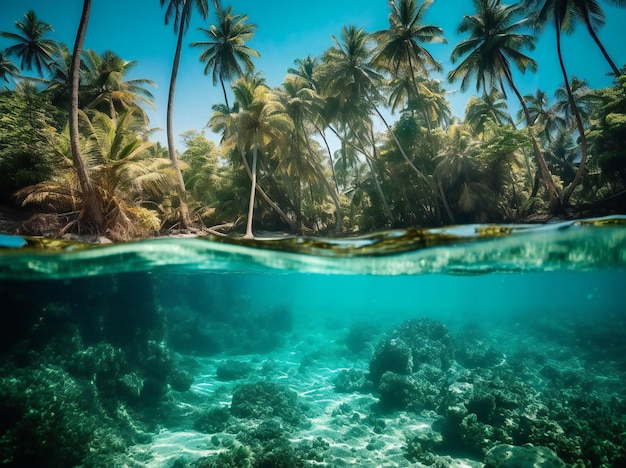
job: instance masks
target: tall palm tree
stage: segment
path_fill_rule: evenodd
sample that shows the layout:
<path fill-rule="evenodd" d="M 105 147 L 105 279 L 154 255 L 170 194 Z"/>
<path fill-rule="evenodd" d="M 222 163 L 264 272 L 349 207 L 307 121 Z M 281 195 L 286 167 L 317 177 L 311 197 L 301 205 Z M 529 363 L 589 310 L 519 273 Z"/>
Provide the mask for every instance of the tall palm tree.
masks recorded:
<path fill-rule="evenodd" d="M 382 85 L 382 76 L 374 70 L 370 63 L 371 51 L 368 45 L 370 38 L 366 32 L 353 26 L 342 28 L 342 44 L 334 37 L 335 46 L 326 51 L 323 57 L 323 62 L 320 68 L 319 81 L 323 83 L 323 94 L 337 99 L 339 107 L 343 108 L 348 104 L 361 100 L 366 103 L 369 112 L 374 112 L 381 120 L 390 134 L 396 146 L 411 169 L 428 185 L 429 181 L 408 156 L 391 127 L 376 104 L 381 98 L 379 91 Z"/>
<path fill-rule="evenodd" d="M 205 49 L 200 56 L 200 60 L 205 63 L 204 74 L 208 75 L 211 71 L 213 86 L 220 82 L 223 92 L 226 106 L 229 106 L 225 82 L 234 80 L 246 74 L 252 74 L 255 67 L 251 57 L 259 57 L 259 52 L 245 45 L 254 35 L 256 24 L 246 24 L 249 15 L 233 14 L 230 6 L 223 10 L 218 10 L 218 25 L 211 25 L 210 29 L 200 28 L 208 37 L 209 41 L 199 41 L 190 43 L 192 47 Z"/>
<path fill-rule="evenodd" d="M 555 31 L 558 60 L 564 81 L 565 90 L 580 138 L 582 155 L 576 175 L 573 181 L 564 191 L 562 197 L 562 204 L 567 205 L 572 192 L 580 182 L 583 174 L 587 158 L 587 142 L 583 123 L 571 89 L 570 82 L 562 54 L 561 39 L 562 32 L 572 32 L 576 15 L 585 15 L 588 21 L 590 13 L 588 9 L 593 3 L 599 10 L 599 5 L 593 0 L 526 0 L 526 6 L 538 10 L 537 19 L 539 26 L 551 20 Z M 595 17 L 599 17 L 596 11 Z"/>
<path fill-rule="evenodd" d="M 93 185 L 81 152 L 79 126 L 79 88 L 81 57 L 91 9 L 91 0 L 84 0 L 81 16 L 74 46 L 70 71 L 70 119 L 69 123 L 70 139 L 70 144 L 73 164 L 77 174 L 82 193 L 82 211 L 80 216 L 89 224 L 94 223 L 97 230 L 102 230 L 105 225 L 105 220 L 101 200 Z"/>
<path fill-rule="evenodd" d="M 388 18 L 389 22 L 389 29 L 381 30 L 374 33 L 373 37 L 378 43 L 373 56 L 373 63 L 378 67 L 389 72 L 393 78 L 399 78 L 406 77 L 413 82 L 412 94 L 419 95 L 421 90 L 416 80 L 418 75 L 427 76 L 431 68 L 439 72 L 442 70 L 442 66 L 421 43 L 446 43 L 442 28 L 432 25 L 422 25 L 426 12 L 435 0 L 424 0 L 419 7 L 415 0 L 389 0 L 390 13 Z M 431 125 L 427 110 L 424 110 L 426 123 L 430 131 Z"/>
<path fill-rule="evenodd" d="M 298 183 L 301 185 L 303 181 L 312 186 L 315 182 L 320 181 L 328 192 L 335 204 L 336 216 L 336 231 L 340 232 L 342 228 L 342 216 L 337 192 L 331 186 L 323 172 L 321 162 L 317 153 L 313 148 L 313 142 L 309 133 L 308 129 L 315 118 L 319 97 L 304 78 L 290 75 L 283 82 L 281 96 L 285 110 L 293 122 L 293 128 L 290 134 L 286 165 L 289 173 L 293 172 L 297 174 Z"/>
<path fill-rule="evenodd" d="M 168 97 L 167 120 L 166 124 L 169 156 L 178 178 L 178 189 L 180 213 L 180 222 L 182 228 L 188 228 L 192 226 L 186 196 L 185 184 L 179 164 L 174 141 L 173 119 L 173 115 L 175 92 L 178 70 L 182 47 L 183 38 L 189 26 L 194 5 L 203 19 L 207 18 L 209 9 L 207 0 L 160 0 L 161 8 L 167 3 L 165 18 L 166 25 L 173 20 L 174 27 L 174 31 L 177 35 L 177 40 L 172 69 Z M 220 4 L 219 0 L 213 0 L 215 10 L 220 10 Z"/>
<path fill-rule="evenodd" d="M 395 76 L 400 76 L 405 74 L 407 70 L 410 77 L 415 78 L 420 72 L 427 73 L 431 68 L 437 71 L 442 71 L 442 66 L 421 43 L 446 43 L 442 28 L 432 25 L 422 25 L 426 12 L 435 0 L 424 0 L 419 8 L 415 0 L 389 0 L 390 13 L 388 18 L 389 22 L 389 29 L 379 30 L 372 35 L 379 44 L 374 52 L 373 62 L 386 68 Z"/>
<path fill-rule="evenodd" d="M 466 90 L 471 80 L 475 78 L 477 92 L 481 89 L 485 91 L 497 87 L 506 95 L 504 84 L 506 83 L 516 96 L 523 110 L 528 128 L 532 127 L 532 120 L 525 102 L 514 82 L 512 72 L 512 62 L 522 73 L 527 70 L 536 71 L 537 63 L 521 51 L 525 48 L 534 49 L 534 36 L 520 32 L 530 25 L 530 19 L 524 16 L 524 8 L 520 5 L 501 5 L 499 0 L 472 0 L 477 12 L 473 15 L 465 15 L 458 28 L 459 33 L 470 32 L 470 37 L 464 40 L 453 49 L 451 59 L 454 64 L 460 60 L 459 65 L 448 74 L 449 82 L 461 79 L 461 89 Z M 535 155 L 550 202 L 550 212 L 559 213 L 562 208 L 558 192 L 544 157 L 534 136 L 532 142 Z"/>
<path fill-rule="evenodd" d="M 292 122 L 284 111 L 284 108 L 277 95 L 265 85 L 264 80 L 255 75 L 242 77 L 233 83 L 233 90 L 235 101 L 232 110 L 224 105 L 215 105 L 209 124 L 213 131 L 222 132 L 222 141 L 225 147 L 230 147 L 239 152 L 242 161 L 251 181 L 248 209 L 248 215 L 245 238 L 253 238 L 253 222 L 255 195 L 257 191 L 289 225 L 292 229 L 296 227 L 284 212 L 267 195 L 257 183 L 257 171 L 259 151 L 270 152 L 282 141 L 292 128 Z M 247 162 L 251 152 L 252 164 Z"/>
<path fill-rule="evenodd" d="M 584 22 L 588 32 L 600 50 L 602 54 L 612 70 L 613 74 L 617 77 L 620 76 L 621 72 L 606 50 L 603 44 L 597 36 L 596 30 L 604 25 L 605 15 L 598 1 L 594 0 L 565 0 L 565 7 L 575 14 L 580 20 Z M 625 0 L 610 0 L 615 4 L 622 7 L 626 6 Z M 531 0 L 526 3 L 536 4 L 538 2 Z"/>
<path fill-rule="evenodd" d="M 1 35 L 6 38 L 13 40 L 15 44 L 4 49 L 6 54 L 15 56 L 21 60 L 21 68 L 28 70 L 35 68 L 39 76 L 43 76 L 44 70 L 48 70 L 58 46 L 55 41 L 44 37 L 48 33 L 53 32 L 52 26 L 40 20 L 33 10 L 28 10 L 24 16 L 24 21 L 16 21 L 14 26 L 18 29 L 19 33 L 7 32 L 2 32 Z"/>
<path fill-rule="evenodd" d="M 156 85 L 153 81 L 146 79 L 137 79 L 127 80 L 126 77 L 136 65 L 137 61 L 126 61 L 110 50 L 106 50 L 101 55 L 92 50 L 87 50 L 83 55 L 85 66 L 84 92 L 88 108 L 99 108 L 103 106 L 102 110 L 106 110 L 111 118 L 115 120 L 118 113 L 131 107 L 137 107 L 142 110 L 141 104 L 153 107 L 154 97 L 148 88 Z"/>
<path fill-rule="evenodd" d="M 246 107 L 233 116 L 234 120 L 235 137 L 239 148 L 246 152 L 252 151 L 252 159 L 251 170 L 252 176 L 245 238 L 254 238 L 252 229 L 257 178 L 258 151 L 273 143 L 284 138 L 287 132 L 291 130 L 291 122 L 286 114 L 282 105 L 275 94 L 264 85 L 254 87 L 252 98 Z"/>

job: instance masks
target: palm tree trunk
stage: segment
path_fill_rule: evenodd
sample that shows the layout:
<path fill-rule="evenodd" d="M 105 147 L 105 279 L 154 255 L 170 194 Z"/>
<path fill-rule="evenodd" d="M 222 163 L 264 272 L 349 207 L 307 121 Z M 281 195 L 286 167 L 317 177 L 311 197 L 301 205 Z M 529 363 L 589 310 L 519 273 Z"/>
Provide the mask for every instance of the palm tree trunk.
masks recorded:
<path fill-rule="evenodd" d="M 96 229 L 101 230 L 105 228 L 105 220 L 101 204 L 97 194 L 92 184 L 81 153 L 79 127 L 78 123 L 79 89 L 80 68 L 82 51 L 90 14 L 91 0 L 85 0 L 74 47 L 70 71 L 70 143 L 73 163 L 81 187 L 83 204 L 80 217 L 87 221 L 95 224 Z"/>
<path fill-rule="evenodd" d="M 382 121 L 387 129 L 390 133 L 393 139 L 396 146 L 405 160 L 409 166 L 418 176 L 424 180 L 426 184 L 430 187 L 429 181 L 421 171 L 417 168 L 406 154 L 404 149 L 391 128 L 384 117 L 375 105 L 367 98 L 368 102 Z"/>
<path fill-rule="evenodd" d="M 562 56 L 561 43 L 560 25 L 557 22 L 556 37 L 557 49 L 559 62 L 563 76 L 568 98 L 575 120 L 581 141 L 581 150 L 582 154 L 580 162 L 573 181 L 564 191 L 562 198 L 562 202 L 563 206 L 567 206 L 570 198 L 574 190 L 581 180 L 585 167 L 587 156 L 587 143 L 584 129 L 581 117 L 577 106 L 573 96 L 567 73 Z"/>
<path fill-rule="evenodd" d="M 258 143 L 258 128 L 256 128 L 255 131 L 253 151 L 253 156 L 251 174 L 251 187 L 249 200 L 248 215 L 246 231 L 244 238 L 248 238 L 250 239 L 254 238 L 252 230 L 252 226 L 254 210 L 255 195 L 256 191 L 257 169 Z"/>
<path fill-rule="evenodd" d="M 330 184 L 325 176 L 322 172 L 315 169 L 315 171 L 318 176 L 327 190 L 332 199 L 335 206 L 336 212 L 336 223 L 335 232 L 339 234 L 342 230 L 342 214 L 339 200 L 338 195 L 338 191 L 336 192 Z M 311 158 L 313 158 L 313 151 L 308 140 L 307 141 L 307 149 Z M 322 134 L 322 138 L 326 141 L 324 137 Z M 328 148 L 329 152 L 330 155 L 330 148 Z M 331 166 L 332 164 L 332 157 L 331 159 Z M 311 197 L 312 201 L 313 203 L 313 197 Z M 334 176 L 334 169 L 333 174 Z"/>
<path fill-rule="evenodd" d="M 223 92 L 225 100 L 226 108 L 230 110 L 229 105 L 226 88 L 222 77 L 220 77 L 220 82 Z"/>
<path fill-rule="evenodd" d="M 180 168 L 176 152 L 174 139 L 173 126 L 173 116 L 175 89 L 184 33 L 184 27 L 180 26 L 179 30 L 171 77 L 168 97 L 167 118 L 167 129 L 168 151 L 170 160 L 175 171 L 178 182 L 179 208 L 180 210 L 180 223 L 182 228 L 188 228 L 192 226 L 188 207 L 184 180 Z"/>
<path fill-rule="evenodd" d="M 611 58 L 600 40 L 595 32 L 591 23 L 588 15 L 583 15 L 589 33 L 599 48 L 601 52 L 607 61 L 613 72 L 616 78 L 620 76 L 620 71 L 614 62 Z"/>
<path fill-rule="evenodd" d="M 393 215 L 379 180 L 377 173 L 374 168 L 373 163 L 373 158 L 366 153 L 365 149 L 365 145 L 358 133 L 348 124 L 350 127 L 350 129 L 361 145 L 361 151 L 365 157 L 367 163 L 375 183 L 378 194 L 382 201 L 384 210 L 392 226 L 395 222 L 395 219 Z"/>
<path fill-rule="evenodd" d="M 329 160 L 332 174 L 336 192 L 337 196 L 339 193 L 339 186 L 338 181 L 335 170 L 332 156 L 332 152 L 324 133 L 320 127 L 314 122 L 313 123 L 314 127 L 324 142 L 329 156 Z"/>
<path fill-rule="evenodd" d="M 289 217 L 267 194 L 259 185 L 257 182 L 255 187 L 259 194 L 279 215 L 289 226 L 292 232 L 296 232 L 297 228 L 296 224 Z M 245 169 L 250 179 L 252 180 L 252 172 L 244 153 L 241 150 L 240 153 L 243 163 Z"/>
<path fill-rule="evenodd" d="M 549 209 L 551 214 L 559 214 L 562 210 L 562 206 L 561 201 L 550 171 L 540 149 L 537 141 L 532 131 L 532 120 L 527 106 L 521 94 L 515 85 L 512 78 L 510 71 L 504 63 L 501 68 L 505 71 L 506 80 L 518 99 L 522 108 L 527 124 L 531 141 L 537 162 L 542 175 L 543 181 L 549 196 Z"/>

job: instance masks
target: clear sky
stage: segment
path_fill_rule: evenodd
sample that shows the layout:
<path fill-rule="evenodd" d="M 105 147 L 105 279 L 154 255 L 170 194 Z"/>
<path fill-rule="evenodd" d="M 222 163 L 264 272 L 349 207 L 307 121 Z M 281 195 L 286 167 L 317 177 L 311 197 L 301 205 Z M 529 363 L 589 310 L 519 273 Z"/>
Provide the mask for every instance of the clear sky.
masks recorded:
<path fill-rule="evenodd" d="M 321 55 L 323 51 L 333 45 L 331 34 L 339 37 L 343 26 L 352 24 L 369 32 L 388 27 L 388 0 L 317 0 L 310 2 L 287 0 L 222 0 L 222 6 L 232 5 L 234 13 L 249 14 L 249 22 L 257 25 L 256 35 L 249 45 L 262 55 L 255 62 L 257 71 L 261 72 L 270 86 L 279 86 L 295 59 Z M 151 78 L 158 86 L 154 90 L 156 110 L 149 112 L 152 126 L 165 129 L 167 94 L 176 39 L 172 25 L 164 26 L 164 11 L 157 0 L 93 0 L 85 46 L 100 53 L 109 48 L 124 59 L 139 62 L 129 78 Z M 192 129 L 201 130 L 207 123 L 213 104 L 224 102 L 221 89 L 212 85 L 211 78 L 203 75 L 204 66 L 198 58 L 201 51 L 187 46 L 190 42 L 206 39 L 197 27 L 207 27 L 214 21 L 213 10 L 205 22 L 196 13 L 185 39 L 176 92 L 174 127 L 177 134 Z M 55 30 L 50 38 L 73 46 L 83 2 L 78 0 L 0 0 L 0 31 L 14 31 L 14 22 L 22 17 L 27 10 L 33 9 L 40 19 L 52 25 Z M 565 36 L 563 43 L 565 58 L 570 74 L 587 80 L 592 87 L 610 86 L 611 79 L 605 75 L 611 70 L 581 23 L 573 36 Z M 452 67 L 449 58 L 451 50 L 462 39 L 455 32 L 463 15 L 474 13 L 471 0 L 436 0 L 428 11 L 425 23 L 442 27 L 448 43 L 428 45 L 431 53 L 443 64 L 446 74 Z M 536 50 L 528 53 L 539 62 L 539 72 L 516 78 L 522 94 L 530 94 L 540 87 L 551 95 L 562 82 L 557 60 L 553 30 L 548 28 L 539 39 Z M 626 63 L 624 32 L 626 25 L 626 8 L 616 8 L 605 0 L 600 0 L 607 17 L 606 25 L 599 31 L 599 36 L 613 59 L 620 68 Z M 463 117 L 468 94 L 476 93 L 472 87 L 467 95 L 456 91 L 459 83 L 445 84 L 454 114 Z M 155 133 L 155 138 L 165 144 L 164 130 Z M 0 37 L 0 48 L 8 47 L 9 41 Z M 518 108 L 509 96 L 510 109 Z M 208 130 L 206 135 L 215 139 Z"/>

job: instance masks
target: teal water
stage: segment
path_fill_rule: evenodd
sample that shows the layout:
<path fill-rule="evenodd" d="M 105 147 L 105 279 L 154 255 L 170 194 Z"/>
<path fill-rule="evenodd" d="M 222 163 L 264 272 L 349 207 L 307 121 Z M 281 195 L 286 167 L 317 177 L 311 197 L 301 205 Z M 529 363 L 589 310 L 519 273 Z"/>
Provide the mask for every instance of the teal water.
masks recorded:
<path fill-rule="evenodd" d="M 541 466 L 624 466 L 626 456 L 626 218 L 611 218 L 537 226 L 468 226 L 426 231 L 395 231 L 345 240 L 283 238 L 249 241 L 217 238 L 189 239 L 172 238 L 103 246 L 25 238 L 0 238 L 0 288 L 3 322 L 0 332 L 0 464 L 13 466 L 497 466 L 505 461 Z"/>

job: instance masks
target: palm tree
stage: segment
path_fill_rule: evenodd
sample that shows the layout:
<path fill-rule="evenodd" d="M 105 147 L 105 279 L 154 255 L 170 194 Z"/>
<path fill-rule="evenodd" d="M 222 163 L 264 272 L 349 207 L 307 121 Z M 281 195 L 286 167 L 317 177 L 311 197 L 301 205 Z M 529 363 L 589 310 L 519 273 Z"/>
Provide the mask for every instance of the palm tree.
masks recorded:
<path fill-rule="evenodd" d="M 567 206 L 571 194 L 582 178 L 587 157 L 587 144 L 583 122 L 574 99 L 567 71 L 563 59 L 561 43 L 561 32 L 571 32 L 574 26 L 573 17 L 578 14 L 584 15 L 589 21 L 590 10 L 583 10 L 594 4 L 599 10 L 599 5 L 593 0 L 526 0 L 526 5 L 538 10 L 537 20 L 539 26 L 548 21 L 551 16 L 556 37 L 557 52 L 560 68 L 563 76 L 565 89 L 573 117 L 580 136 L 582 154 L 578 170 L 572 183 L 565 190 L 562 197 L 562 203 Z M 599 17 L 596 11 L 595 18 Z"/>
<path fill-rule="evenodd" d="M 225 10 L 218 10 L 218 25 L 212 25 L 209 29 L 199 28 L 209 37 L 208 41 L 192 42 L 190 46 L 205 49 L 200 56 L 200 60 L 205 63 L 204 74 L 208 75 L 211 71 L 213 86 L 219 82 L 223 90 L 226 106 L 229 106 L 225 82 L 234 80 L 246 74 L 252 74 L 254 67 L 251 57 L 259 57 L 259 52 L 245 45 L 254 35 L 257 25 L 245 23 L 249 15 L 232 14 L 232 7 L 228 6 Z"/>
<path fill-rule="evenodd" d="M 382 76 L 373 69 L 370 65 L 371 52 L 368 46 L 369 37 L 366 32 L 353 26 L 342 28 L 342 44 L 333 36 L 336 45 L 325 52 L 322 58 L 323 62 L 319 69 L 319 75 L 318 79 L 322 85 L 323 95 L 337 100 L 339 109 L 351 108 L 356 110 L 355 103 L 363 99 L 368 113 L 373 112 L 380 118 L 391 136 L 396 146 L 411 169 L 428 185 L 429 181 L 408 156 L 404 150 L 393 130 L 384 117 L 375 103 L 381 99 L 379 91 L 382 85 Z"/>
<path fill-rule="evenodd" d="M 572 127 L 576 125 L 572 102 L 574 103 L 583 122 L 588 122 L 592 110 L 589 98 L 590 87 L 586 81 L 573 76 L 570 85 L 571 94 L 573 99 L 570 101 L 565 84 L 561 85 L 555 92 L 556 101 L 554 105 L 555 111 L 561 114 L 565 125 Z"/>
<path fill-rule="evenodd" d="M 462 60 L 448 75 L 449 82 L 461 79 L 461 89 L 466 90 L 471 79 L 475 78 L 477 92 L 481 89 L 485 91 L 497 87 L 506 95 L 504 84 L 506 83 L 518 99 L 523 110 L 528 127 L 532 127 L 532 120 L 524 99 L 514 83 L 511 66 L 511 61 L 522 73 L 529 69 L 534 72 L 537 67 L 536 62 L 522 52 L 523 48 L 534 49 L 534 36 L 519 32 L 529 25 L 530 19 L 523 16 L 524 8 L 520 5 L 501 5 L 499 0 L 473 0 L 477 14 L 465 16 L 458 27 L 459 33 L 470 32 L 470 37 L 457 45 L 452 51 L 451 58 L 453 63 Z M 532 141 L 535 155 L 550 202 L 550 212 L 555 213 L 561 212 L 561 203 L 557 189 L 536 139 L 533 136 Z"/>
<path fill-rule="evenodd" d="M 549 144 L 553 140 L 553 135 L 566 125 L 566 120 L 555 106 L 550 106 L 550 101 L 546 92 L 542 90 L 537 90 L 534 95 L 528 95 L 524 96 L 531 118 L 532 124 L 535 128 L 537 133 L 543 140 Z M 518 119 L 524 119 L 523 112 L 521 109 L 518 114 Z"/>
<path fill-rule="evenodd" d="M 479 148 L 478 143 L 473 137 L 468 125 L 451 125 L 446 132 L 448 142 L 436 157 L 437 163 L 434 173 L 443 202 L 451 222 L 455 224 L 457 220 L 454 215 L 454 211 L 467 215 L 476 210 L 483 200 L 484 189 L 476 181 L 479 170 L 478 160 L 476 156 Z"/>
<path fill-rule="evenodd" d="M 389 15 L 389 29 L 376 31 L 373 35 L 378 44 L 374 51 L 373 62 L 379 68 L 388 71 L 393 78 L 399 78 L 406 77 L 413 82 L 412 94 L 419 95 L 421 90 L 416 80 L 418 75 L 427 75 L 430 68 L 440 72 L 443 66 L 420 44 L 425 43 L 446 43 L 442 29 L 436 26 L 422 24 L 427 10 L 432 4 L 434 0 L 424 0 L 419 9 L 415 0 L 388 0 L 391 11 Z M 427 110 L 424 109 L 426 124 L 430 131 L 431 125 Z"/>
<path fill-rule="evenodd" d="M 440 27 L 422 24 L 427 10 L 432 4 L 434 0 L 426 0 L 418 7 L 415 0 L 388 0 L 391 11 L 388 18 L 390 27 L 384 30 L 379 30 L 372 35 L 379 44 L 374 52 L 373 62 L 388 70 L 395 76 L 405 75 L 408 69 L 408 75 L 413 78 L 417 76 L 419 72 L 426 73 L 432 68 L 437 71 L 442 71 L 442 66 L 420 43 L 447 43 L 443 35 L 443 31 Z"/>
<path fill-rule="evenodd" d="M 563 5 L 559 8 L 563 14 L 564 9 L 569 10 L 568 14 L 573 14 L 585 23 L 588 32 L 600 50 L 602 54 L 612 70 L 613 74 L 617 77 L 622 73 L 611 58 L 597 35 L 596 30 L 604 25 L 605 15 L 599 3 L 595 0 L 562 0 Z M 626 6 L 625 0 L 610 0 L 618 6 Z M 526 0 L 526 3 L 535 7 L 538 2 L 537 0 Z M 557 0 L 556 2 L 552 1 L 552 3 L 562 3 Z"/>
<path fill-rule="evenodd" d="M 514 124 L 510 114 L 506 111 L 508 107 L 503 93 L 496 88 L 492 88 L 489 92 L 484 92 L 481 98 L 473 96 L 468 100 L 465 111 L 465 121 L 472 129 L 477 136 L 484 136 L 485 125 L 490 121 L 499 125 L 510 124 Z"/>
<path fill-rule="evenodd" d="M 82 208 L 80 218 L 84 219 L 87 224 L 93 223 L 98 231 L 104 228 L 105 222 L 101 201 L 93 185 L 81 153 L 79 125 L 79 89 L 80 71 L 82 51 L 91 9 L 91 0 L 84 0 L 81 16 L 74 46 L 70 71 L 70 119 L 69 123 L 70 139 L 70 144 L 73 164 L 77 174 L 82 193 Z"/>
<path fill-rule="evenodd" d="M 93 162 L 91 176 L 100 198 L 106 215 L 103 229 L 113 240 L 121 240 L 155 233 L 161 225 L 156 211 L 145 206 L 146 202 L 157 203 L 176 182 L 168 159 L 150 157 L 150 149 L 154 144 L 140 137 L 145 123 L 137 108 L 132 108 L 119 114 L 116 121 L 103 112 L 93 111 L 82 115 L 86 130 L 83 142 L 85 156 Z M 68 154 L 69 148 L 67 132 L 58 135 L 53 146 L 60 161 L 68 161 L 65 170 L 60 166 L 52 179 L 20 190 L 17 195 L 23 204 L 39 204 L 53 207 L 58 212 L 72 211 L 81 206 L 83 194 L 81 186 L 70 167 Z"/>
<path fill-rule="evenodd" d="M 331 187 L 322 169 L 318 154 L 313 148 L 313 142 L 307 129 L 314 120 L 319 97 L 304 78 L 291 75 L 286 78 L 282 85 L 281 97 L 286 111 L 294 124 L 290 136 L 285 161 L 288 175 L 296 175 L 300 191 L 303 180 L 311 186 L 320 180 L 331 197 L 335 206 L 336 224 L 336 232 L 340 232 L 342 228 L 341 211 L 337 192 Z"/>
<path fill-rule="evenodd" d="M 16 77 L 20 75 L 19 70 L 12 61 L 10 61 L 8 57 L 0 51 L 0 79 L 1 79 L 8 83 L 9 81 L 9 77 Z"/>
<path fill-rule="evenodd" d="M 139 79 L 125 80 L 126 77 L 136 65 L 137 61 L 126 61 L 110 50 L 104 51 L 101 55 L 92 50 L 87 50 L 83 55 L 85 66 L 84 88 L 86 101 L 89 101 L 85 108 L 98 108 L 104 106 L 101 110 L 106 110 L 111 118 L 115 120 L 118 113 L 131 107 L 137 107 L 141 109 L 141 103 L 153 107 L 154 97 L 147 87 L 156 85 L 153 81 L 146 79 Z"/>
<path fill-rule="evenodd" d="M 166 125 L 167 129 L 168 148 L 170 160 L 178 178 L 178 189 L 180 213 L 180 222 L 182 228 L 187 228 L 192 226 L 190 215 L 186 198 L 186 193 L 184 181 L 177 157 L 174 140 L 173 121 L 173 112 L 176 83 L 181 53 L 183 37 L 188 29 L 191 19 L 192 12 L 194 7 L 198 10 L 204 20 L 207 16 L 209 11 L 207 0 L 160 0 L 161 8 L 167 3 L 165 18 L 166 26 L 172 19 L 174 24 L 174 32 L 177 33 L 177 43 L 173 63 L 168 96 L 167 121 Z M 219 0 L 213 0 L 215 10 L 220 10 L 220 4 Z"/>
<path fill-rule="evenodd" d="M 244 76 L 233 83 L 233 92 L 236 98 L 232 110 L 223 105 L 215 105 L 209 124 L 213 131 L 222 132 L 222 141 L 225 146 L 235 148 L 239 153 L 251 181 L 245 238 L 253 238 L 253 220 L 256 190 L 292 228 L 296 228 L 286 215 L 267 195 L 259 186 L 257 180 L 257 171 L 259 151 L 270 152 L 283 140 L 292 128 L 292 122 L 284 111 L 284 108 L 277 95 L 269 89 L 257 75 L 250 77 Z M 252 152 L 252 165 L 248 163 L 247 158 Z"/>
<path fill-rule="evenodd" d="M 309 55 L 304 59 L 296 59 L 294 62 L 296 68 L 292 67 L 288 68 L 287 72 L 293 75 L 305 79 L 314 90 L 318 91 L 318 85 L 314 75 L 316 69 L 319 64 L 319 60 Z"/>
<path fill-rule="evenodd" d="M 30 70 L 34 67 L 39 76 L 43 76 L 44 70 L 49 70 L 49 66 L 58 47 L 57 43 L 53 40 L 43 38 L 45 35 L 53 31 L 52 26 L 42 21 L 38 18 L 33 10 L 28 10 L 24 16 L 24 21 L 16 21 L 14 26 L 18 29 L 19 33 L 7 32 L 2 32 L 1 35 L 16 42 L 15 44 L 5 49 L 6 55 L 13 55 L 20 59 L 22 69 Z"/>

